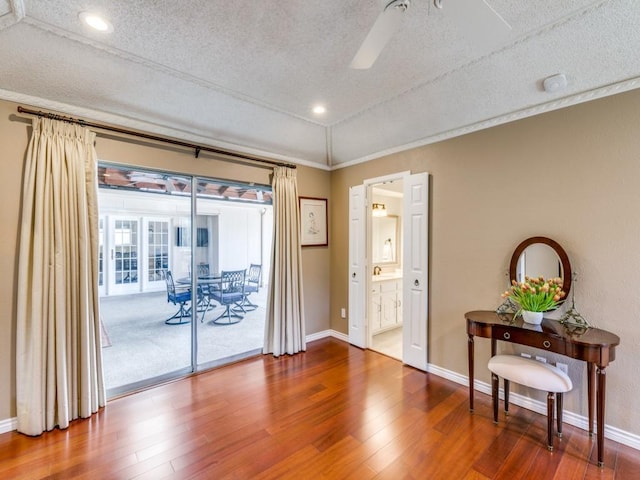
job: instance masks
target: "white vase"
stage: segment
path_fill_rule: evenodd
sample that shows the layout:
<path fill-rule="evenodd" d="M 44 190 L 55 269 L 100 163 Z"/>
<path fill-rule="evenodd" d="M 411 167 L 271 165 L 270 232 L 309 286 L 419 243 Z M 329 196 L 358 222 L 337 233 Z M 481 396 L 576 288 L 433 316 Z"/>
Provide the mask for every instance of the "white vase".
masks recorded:
<path fill-rule="evenodd" d="M 524 322 L 531 324 L 537 325 L 541 324 L 543 317 L 543 312 L 535 312 L 523 310 L 522 315 Z"/>

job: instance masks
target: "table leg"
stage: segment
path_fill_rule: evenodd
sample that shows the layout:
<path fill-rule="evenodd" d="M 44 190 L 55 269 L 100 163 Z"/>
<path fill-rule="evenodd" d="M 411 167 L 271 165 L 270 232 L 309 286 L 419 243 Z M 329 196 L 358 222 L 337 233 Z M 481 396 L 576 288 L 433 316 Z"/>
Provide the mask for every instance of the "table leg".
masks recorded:
<path fill-rule="evenodd" d="M 474 412 L 474 337 L 472 334 L 468 334 L 468 362 L 469 384 L 469 404 L 470 412 Z"/>
<path fill-rule="evenodd" d="M 589 436 L 593 438 L 594 412 L 595 390 L 595 373 L 594 364 L 590 362 L 587 362 L 587 370 L 588 392 L 588 419 L 589 423 L 588 428 Z"/>
<path fill-rule="evenodd" d="M 605 395 L 606 381 L 605 368 L 597 366 L 596 372 L 597 378 L 597 443 L 598 467 L 604 467 L 604 427 L 605 423 L 604 419 L 605 413 Z"/>

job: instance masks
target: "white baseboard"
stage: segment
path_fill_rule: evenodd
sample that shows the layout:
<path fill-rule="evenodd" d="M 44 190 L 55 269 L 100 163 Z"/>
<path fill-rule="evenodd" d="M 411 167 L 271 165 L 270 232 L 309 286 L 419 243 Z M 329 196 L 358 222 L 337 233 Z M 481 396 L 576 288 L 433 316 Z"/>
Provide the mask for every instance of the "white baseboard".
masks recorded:
<path fill-rule="evenodd" d="M 348 340 L 348 335 L 334 330 L 330 330 L 330 336 L 332 337 L 348 343 L 349 339 Z"/>
<path fill-rule="evenodd" d="M 605 425 L 605 438 L 607 438 L 635 449 L 640 450 L 640 436 L 609 425 Z M 545 402 L 533 399 L 519 394 L 511 393 L 509 402 L 544 415 L 546 415 L 547 407 Z M 428 364 L 428 372 L 454 382 L 469 387 L 469 377 L 442 368 L 432 364 Z M 588 418 L 570 411 L 565 410 L 563 414 L 563 422 L 575 426 L 584 430 L 588 430 Z M 487 383 L 476 380 L 474 382 L 474 390 L 491 395 L 491 386 Z M 501 388 L 499 397 L 503 398 L 503 391 Z"/>
<path fill-rule="evenodd" d="M 7 433 L 13 431 L 17 429 L 17 417 L 13 417 L 15 418 L 4 419 L 6 420 L 0 420 L 0 434 Z"/>
<path fill-rule="evenodd" d="M 332 337 L 348 343 L 348 335 L 342 333 L 331 329 L 330 329 L 312 334 L 306 336 L 306 341 L 309 342 L 320 339 L 328 337 Z"/>
<path fill-rule="evenodd" d="M 306 338 L 306 342 L 310 342 L 324 338 L 330 336 L 330 330 L 326 330 L 324 331 L 323 331 L 307 335 L 306 334 L 305 340 Z"/>

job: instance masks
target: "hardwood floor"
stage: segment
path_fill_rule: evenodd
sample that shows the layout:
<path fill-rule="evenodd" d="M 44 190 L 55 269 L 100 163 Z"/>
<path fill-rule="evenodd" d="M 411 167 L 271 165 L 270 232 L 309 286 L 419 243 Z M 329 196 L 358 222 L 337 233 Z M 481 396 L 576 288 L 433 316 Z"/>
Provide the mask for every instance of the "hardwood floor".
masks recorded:
<path fill-rule="evenodd" d="M 57 479 L 81 478 L 92 479 L 215 479 L 314 479 L 318 478 L 387 479 L 543 479 L 640 478 L 640 452 L 606 439 L 606 466 L 601 470 L 595 463 L 595 441 L 585 432 L 567 424 L 554 452 L 547 452 L 545 417 L 513 405 L 509 418 L 493 425 L 490 396 L 476 393 L 476 413 L 469 414 L 467 388 L 402 365 L 397 361 L 370 351 L 363 351 L 332 338 L 309 343 L 307 353 L 277 359 L 266 355 L 112 401 L 104 410 L 90 419 L 76 421 L 66 430 L 54 430 L 34 439 L 14 432 L 0 435 L 0 478 Z"/>

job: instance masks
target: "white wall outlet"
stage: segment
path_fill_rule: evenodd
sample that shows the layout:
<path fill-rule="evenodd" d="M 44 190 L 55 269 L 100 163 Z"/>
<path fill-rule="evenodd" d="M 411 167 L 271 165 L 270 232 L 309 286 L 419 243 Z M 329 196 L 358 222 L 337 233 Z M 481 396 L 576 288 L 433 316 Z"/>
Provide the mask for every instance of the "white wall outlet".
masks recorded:
<path fill-rule="evenodd" d="M 528 359 L 532 358 L 531 354 L 526 353 L 522 352 L 521 351 L 520 355 L 525 358 L 530 358 Z"/>
<path fill-rule="evenodd" d="M 543 363 L 547 363 L 547 359 L 544 357 L 536 355 L 535 359 L 538 361 Z"/>
<path fill-rule="evenodd" d="M 346 317 L 346 310 L 345 308 L 341 308 L 341 318 L 345 319 Z"/>
<path fill-rule="evenodd" d="M 557 362 L 555 363 L 556 367 L 566 374 L 568 374 L 568 364 Z"/>

